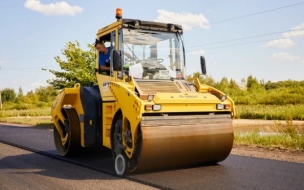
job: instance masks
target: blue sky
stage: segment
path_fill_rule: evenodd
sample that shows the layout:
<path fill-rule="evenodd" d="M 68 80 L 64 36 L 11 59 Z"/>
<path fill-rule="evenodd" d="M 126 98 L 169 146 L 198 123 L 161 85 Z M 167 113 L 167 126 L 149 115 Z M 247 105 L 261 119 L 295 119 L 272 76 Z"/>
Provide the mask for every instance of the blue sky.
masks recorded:
<path fill-rule="evenodd" d="M 16 1 L 0 0 L 0 88 L 13 88 L 17 91 L 20 85 L 25 93 L 38 87 L 48 85 L 46 80 L 53 77 L 49 72 L 40 70 L 41 68 L 60 69 L 53 57 L 58 56 L 63 57 L 61 51 L 68 41 L 79 41 L 83 49 L 86 49 L 88 43 L 93 43 L 98 29 L 110 23 L 115 21 L 115 8 L 122 8 L 124 18 L 135 18 L 145 20 L 153 20 L 163 22 L 173 22 L 184 26 L 184 38 L 186 53 L 187 75 L 200 70 L 199 61 L 200 55 L 204 55 L 207 63 L 207 74 L 212 76 L 217 82 L 223 77 L 233 78 L 239 83 L 250 75 L 266 81 L 295 80 L 304 80 L 304 1 L 298 0 L 233 0 L 227 1 L 221 0 L 206 1 L 202 0 L 176 1 L 166 1 L 162 0 L 146 1 L 135 0 L 123 1 L 119 0 L 115 1 L 89 0 L 91 1 L 59 0 L 20 0 Z M 240 40 L 235 39 L 248 38 Z"/>

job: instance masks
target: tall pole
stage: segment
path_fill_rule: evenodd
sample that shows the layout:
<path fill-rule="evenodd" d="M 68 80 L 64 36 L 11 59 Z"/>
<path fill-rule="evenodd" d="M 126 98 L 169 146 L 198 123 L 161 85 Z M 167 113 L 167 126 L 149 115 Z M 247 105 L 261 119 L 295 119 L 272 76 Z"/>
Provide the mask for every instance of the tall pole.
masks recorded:
<path fill-rule="evenodd" d="M 0 87 L 0 109 L 2 109 L 2 104 L 1 91 L 1 85 Z M 0 68 L 1 70 L 1 66 Z"/>
<path fill-rule="evenodd" d="M 2 109 L 2 104 L 1 91 L 1 86 L 0 88 L 0 109 Z"/>

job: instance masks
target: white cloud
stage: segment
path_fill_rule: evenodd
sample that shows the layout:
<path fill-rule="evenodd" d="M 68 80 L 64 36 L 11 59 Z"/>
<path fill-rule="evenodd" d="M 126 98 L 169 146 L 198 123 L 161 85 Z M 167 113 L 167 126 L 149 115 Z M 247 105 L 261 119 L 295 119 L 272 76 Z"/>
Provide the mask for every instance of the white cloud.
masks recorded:
<path fill-rule="evenodd" d="M 297 56 L 287 53 L 280 52 L 280 53 L 273 54 L 272 57 L 273 59 L 278 60 L 293 61 L 297 61 L 301 59 L 299 56 Z"/>
<path fill-rule="evenodd" d="M 285 32 L 282 36 L 283 38 L 287 38 L 287 39 L 281 39 L 271 41 L 267 44 L 263 46 L 269 47 L 282 48 L 287 48 L 292 46 L 296 43 L 290 39 L 288 39 L 289 38 L 295 37 L 299 36 L 304 37 L 304 23 L 301 23 L 301 24 L 294 27 L 293 26 L 291 30 L 295 30 L 296 31 Z"/>
<path fill-rule="evenodd" d="M 297 26 L 293 27 L 292 26 L 292 30 L 297 30 L 295 31 L 287 32 L 283 34 L 283 37 L 287 38 L 291 37 L 302 36 L 303 38 L 304 32 L 304 23 L 301 24 Z"/>
<path fill-rule="evenodd" d="M 153 21 L 160 22 L 171 23 L 178 24 L 182 25 L 183 29 L 186 30 L 190 30 L 194 27 L 199 27 L 207 29 L 211 27 L 208 25 L 209 21 L 207 20 L 203 14 L 194 14 L 185 12 L 181 13 L 177 13 L 171 12 L 161 9 L 162 10 L 158 10 L 158 14 L 159 14 L 155 20 Z"/>
<path fill-rule="evenodd" d="M 291 30 L 303 29 L 304 27 L 304 23 L 301 23 L 301 24 L 291 28 L 293 29 Z"/>
<path fill-rule="evenodd" d="M 198 50 L 196 51 L 191 51 L 190 54 L 195 55 L 202 55 L 206 52 L 203 50 Z"/>
<path fill-rule="evenodd" d="M 269 42 L 264 46 L 268 47 L 283 48 L 287 48 L 293 46 L 295 43 L 290 39 L 277 39 L 279 40 L 274 40 Z"/>
<path fill-rule="evenodd" d="M 38 86 L 43 86 L 45 84 L 41 83 L 33 83 L 28 86 L 31 86 L 33 87 Z"/>
<path fill-rule="evenodd" d="M 304 28 L 303 30 L 299 30 L 295 31 L 287 32 L 283 34 L 283 37 L 287 38 L 291 37 L 295 37 L 299 36 L 304 37 Z"/>
<path fill-rule="evenodd" d="M 46 15 L 55 15 L 53 16 L 62 15 L 72 15 L 72 16 L 78 13 L 82 12 L 83 9 L 79 6 L 72 6 L 67 3 L 64 1 L 54 3 L 46 4 L 41 4 L 39 0 L 26 0 L 24 6 L 29 9 L 35 11 L 42 13 Z"/>

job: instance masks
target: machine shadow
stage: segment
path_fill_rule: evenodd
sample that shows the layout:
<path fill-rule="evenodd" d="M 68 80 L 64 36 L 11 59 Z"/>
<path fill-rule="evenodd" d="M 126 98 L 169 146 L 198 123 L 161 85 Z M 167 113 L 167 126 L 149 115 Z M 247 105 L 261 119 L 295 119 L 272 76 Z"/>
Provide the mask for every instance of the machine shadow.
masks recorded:
<path fill-rule="evenodd" d="M 203 164 L 198 164 L 187 166 L 177 167 L 159 168 L 155 169 L 151 169 L 147 171 L 137 171 L 135 170 L 134 172 L 126 174 L 127 176 L 132 177 L 143 175 L 147 175 L 158 173 L 176 172 L 184 170 L 190 170 L 200 168 L 205 169 L 203 168 L 216 167 L 216 166 L 220 167 L 220 164 L 218 163 L 207 163 Z"/>
<path fill-rule="evenodd" d="M 46 152 L 30 153 L 20 155 L 8 156 L 5 157 L 0 160 L 0 170 L 4 171 L 8 174 L 29 174 L 29 173 L 47 176 L 61 179 L 84 180 L 96 179 L 99 180 L 115 180 L 114 163 L 110 155 L 108 155 L 112 153 L 102 148 L 95 148 L 90 149 L 82 150 L 77 154 L 72 157 L 62 157 L 56 154 L 49 156 L 45 156 Z"/>

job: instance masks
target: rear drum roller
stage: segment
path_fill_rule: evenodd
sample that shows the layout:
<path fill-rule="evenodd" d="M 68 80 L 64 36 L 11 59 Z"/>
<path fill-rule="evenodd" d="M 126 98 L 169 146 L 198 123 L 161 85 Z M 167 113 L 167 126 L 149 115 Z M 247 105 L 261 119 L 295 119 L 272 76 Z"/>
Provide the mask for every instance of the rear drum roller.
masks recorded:
<path fill-rule="evenodd" d="M 117 175 L 124 175 L 124 173 L 128 173 L 132 172 L 135 168 L 137 164 L 137 154 L 136 150 L 135 153 L 132 158 L 128 158 L 126 154 L 125 153 L 125 147 L 123 144 L 123 138 L 129 145 L 133 145 L 130 139 L 132 139 L 130 129 L 128 129 L 123 134 L 122 123 L 123 125 L 122 119 L 122 115 L 120 114 L 115 117 L 114 125 L 112 128 L 112 134 L 111 141 L 113 157 L 115 158 L 115 170 Z"/>
<path fill-rule="evenodd" d="M 54 142 L 58 153 L 62 156 L 68 156 L 76 152 L 80 146 L 80 126 L 77 111 L 73 108 L 69 108 L 71 109 L 64 109 L 65 113 L 64 115 L 68 116 L 67 117 L 64 125 L 62 124 L 60 125 L 64 126 L 62 128 L 64 136 L 68 133 L 68 138 L 67 138 L 65 143 L 63 144 L 59 133 L 55 126 L 53 131 L 54 137 Z"/>
<path fill-rule="evenodd" d="M 115 159 L 115 170 L 116 174 L 120 176 L 124 174 L 126 170 L 126 161 L 124 155 L 123 157 L 124 152 L 124 148 L 122 144 L 122 118 L 121 114 L 120 114 L 116 116 L 114 126 L 114 130 L 112 134 L 112 142 L 113 152 Z"/>

